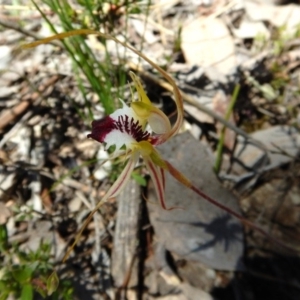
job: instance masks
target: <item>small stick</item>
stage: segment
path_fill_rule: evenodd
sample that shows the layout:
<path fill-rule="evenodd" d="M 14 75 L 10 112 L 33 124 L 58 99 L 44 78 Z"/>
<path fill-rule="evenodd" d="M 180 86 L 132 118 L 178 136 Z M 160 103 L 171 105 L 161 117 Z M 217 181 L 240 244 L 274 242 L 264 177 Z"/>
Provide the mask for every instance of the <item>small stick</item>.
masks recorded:
<path fill-rule="evenodd" d="M 14 23 L 14 24 L 10 22 L 6 22 L 2 20 L 0 20 L 0 25 L 6 28 L 12 29 L 26 36 L 31 37 L 34 39 L 38 40 L 44 38 L 40 36 L 31 31 L 27 30 L 23 28 L 22 28 Z M 56 47 L 63 48 L 62 44 L 56 41 L 55 41 L 48 42 Z"/>

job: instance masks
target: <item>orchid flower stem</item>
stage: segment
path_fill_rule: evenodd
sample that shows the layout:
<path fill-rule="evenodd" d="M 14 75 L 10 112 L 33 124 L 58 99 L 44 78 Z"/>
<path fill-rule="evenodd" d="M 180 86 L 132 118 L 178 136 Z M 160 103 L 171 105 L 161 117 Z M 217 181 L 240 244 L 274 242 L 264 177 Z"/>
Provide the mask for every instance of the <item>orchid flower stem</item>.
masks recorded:
<path fill-rule="evenodd" d="M 218 173 L 220 169 L 222 161 L 222 157 L 224 145 L 225 138 L 226 126 L 224 125 L 221 131 L 219 142 L 217 148 L 217 152 L 216 159 L 214 167 L 215 172 Z M 234 89 L 233 94 L 225 115 L 225 119 L 228 123 L 237 99 L 240 90 L 240 86 L 241 85 L 237 84 Z"/>
<path fill-rule="evenodd" d="M 62 260 L 64 264 L 70 254 L 73 250 L 74 246 L 78 243 L 83 232 L 89 223 L 92 219 L 94 215 L 97 211 L 106 201 L 109 197 L 108 198 L 106 194 L 90 213 L 87 218 L 84 222 L 79 231 L 76 235 L 74 241 L 67 251 L 66 252 Z"/>
<path fill-rule="evenodd" d="M 87 218 L 77 234 L 73 243 L 66 253 L 63 258 L 63 262 L 65 262 L 68 257 L 76 244 L 77 244 L 84 230 L 98 209 L 109 199 L 113 197 L 117 196 L 120 191 L 119 187 L 129 178 L 138 159 L 138 153 L 134 153 L 132 157 L 131 157 L 123 170 L 121 174 L 111 187 L 109 189 L 101 200 L 91 212 Z"/>

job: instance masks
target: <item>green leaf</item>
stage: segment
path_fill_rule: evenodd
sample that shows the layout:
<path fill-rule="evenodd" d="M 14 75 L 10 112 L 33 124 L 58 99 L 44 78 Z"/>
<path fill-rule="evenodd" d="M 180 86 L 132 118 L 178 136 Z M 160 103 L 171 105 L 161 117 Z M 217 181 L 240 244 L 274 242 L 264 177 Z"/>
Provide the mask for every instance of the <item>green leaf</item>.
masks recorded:
<path fill-rule="evenodd" d="M 135 172 L 132 172 L 131 177 L 140 185 L 144 187 L 147 185 L 147 182 L 145 178 L 139 174 Z"/>
<path fill-rule="evenodd" d="M 7 282 L 0 280 L 0 300 L 4 300 L 8 299 L 9 293 L 10 295 L 10 287 L 7 283 Z"/>
<path fill-rule="evenodd" d="M 12 274 L 14 278 L 17 282 L 21 284 L 24 283 L 30 279 L 33 272 L 33 271 L 30 267 L 24 266 L 26 267 L 22 267 L 22 269 L 19 267 L 14 267 L 12 271 Z"/>
<path fill-rule="evenodd" d="M 0 225 L 0 250 L 2 251 L 6 249 L 7 247 L 8 239 L 6 225 L 4 224 L 2 225 Z"/>
<path fill-rule="evenodd" d="M 57 290 L 59 283 L 59 279 L 57 274 L 54 270 L 51 275 L 48 277 L 47 282 L 47 291 L 48 295 L 50 295 Z"/>
<path fill-rule="evenodd" d="M 33 288 L 31 284 L 25 284 L 22 289 L 21 296 L 20 300 L 32 300 L 33 298 Z"/>
<path fill-rule="evenodd" d="M 40 262 L 39 261 L 35 261 L 33 262 L 29 264 L 28 264 L 27 268 L 31 270 L 31 274 L 37 269 L 40 264 Z"/>
<path fill-rule="evenodd" d="M 9 295 L 9 291 L 7 291 L 1 290 L 0 295 L 0 300 L 7 300 Z"/>

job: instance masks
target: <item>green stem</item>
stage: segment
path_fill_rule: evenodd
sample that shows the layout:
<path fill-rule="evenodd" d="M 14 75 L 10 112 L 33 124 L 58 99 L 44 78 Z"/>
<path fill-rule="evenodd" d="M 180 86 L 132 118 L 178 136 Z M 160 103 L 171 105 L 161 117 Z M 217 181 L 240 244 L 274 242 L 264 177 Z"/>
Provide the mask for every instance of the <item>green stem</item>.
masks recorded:
<path fill-rule="evenodd" d="M 225 124 L 222 128 L 220 137 L 219 142 L 217 148 L 217 152 L 216 159 L 214 167 L 215 172 L 218 173 L 220 169 L 222 161 L 222 157 L 224 145 L 226 128 L 226 126 Z M 225 120 L 228 121 L 231 115 L 237 99 L 240 90 L 240 86 L 241 85 L 237 84 L 234 89 L 234 91 L 232 97 L 225 115 Z"/>

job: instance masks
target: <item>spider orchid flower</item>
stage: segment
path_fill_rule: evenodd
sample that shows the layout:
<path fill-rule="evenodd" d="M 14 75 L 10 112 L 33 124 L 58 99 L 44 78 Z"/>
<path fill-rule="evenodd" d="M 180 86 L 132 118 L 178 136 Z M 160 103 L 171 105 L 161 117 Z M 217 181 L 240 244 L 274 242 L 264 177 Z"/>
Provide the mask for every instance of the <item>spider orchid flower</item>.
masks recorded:
<path fill-rule="evenodd" d="M 103 119 L 92 122 L 92 133 L 87 136 L 103 144 L 108 148 L 114 146 L 116 152 L 125 147 L 129 159 L 121 174 L 106 195 L 106 197 L 114 197 L 118 195 L 130 177 L 130 175 L 140 156 L 142 157 L 153 181 L 159 201 L 163 209 L 167 209 L 164 196 L 165 180 L 165 170 L 168 170 L 168 164 L 162 159 L 157 151 L 154 147 L 164 142 L 174 135 L 168 117 L 159 109 L 153 105 L 146 94 L 138 77 L 132 72 L 129 73 L 133 81 L 138 94 L 138 99 L 131 102 L 130 106 L 127 106 L 121 99 L 122 107 Z M 146 129 L 148 124 L 151 129 Z"/>
<path fill-rule="evenodd" d="M 118 149 L 125 147 L 129 158 L 127 164 L 119 177 L 89 215 L 78 234 L 74 242 L 73 246 L 76 244 L 82 232 L 94 214 L 106 200 L 117 195 L 125 185 L 139 157 L 142 156 L 153 180 L 158 197 L 161 204 L 162 208 L 166 209 L 164 194 L 165 182 L 165 171 L 168 171 L 174 178 L 206 200 L 234 216 L 245 223 L 247 223 L 244 218 L 226 206 L 213 199 L 200 190 L 195 186 L 181 173 L 176 169 L 167 161 L 162 159 L 154 147 L 165 142 L 177 133 L 181 126 L 183 119 L 183 103 L 181 95 L 177 86 L 171 76 L 147 57 L 133 47 L 123 42 L 112 36 L 94 30 L 84 29 L 80 29 L 54 35 L 22 46 L 23 49 L 28 49 L 56 40 L 60 40 L 71 36 L 92 34 L 112 40 L 130 50 L 149 63 L 152 67 L 158 71 L 173 88 L 174 99 L 177 109 L 177 118 L 173 127 L 171 128 L 169 121 L 165 114 L 153 105 L 147 96 L 138 78 L 134 73 L 130 73 L 139 96 L 137 101 L 133 101 L 129 107 L 123 101 L 123 107 L 102 120 L 92 122 L 92 133 L 87 136 L 101 143 L 105 143 L 107 147 L 114 145 Z M 148 123 L 152 132 L 145 130 Z M 71 246 L 64 259 L 68 256 L 72 248 Z"/>
<path fill-rule="evenodd" d="M 265 231 L 255 224 L 246 219 L 241 215 L 225 205 L 217 201 L 206 194 L 199 189 L 188 179 L 167 161 L 161 158 L 155 147 L 156 146 L 165 142 L 177 133 L 181 126 L 183 118 L 183 103 L 181 95 L 177 86 L 172 78 L 160 67 L 136 49 L 112 36 L 94 30 L 84 29 L 80 29 L 59 34 L 21 46 L 23 49 L 27 49 L 56 40 L 78 35 L 87 35 L 91 34 L 103 37 L 114 41 L 129 49 L 147 62 L 163 76 L 173 88 L 174 98 L 177 108 L 177 120 L 172 128 L 166 115 L 152 104 L 145 92 L 139 79 L 134 73 L 129 73 L 132 79 L 138 94 L 137 102 L 133 100 L 129 106 L 122 102 L 123 107 L 101 120 L 92 121 L 92 132 L 87 136 L 97 141 L 105 144 L 106 148 L 114 145 L 116 152 L 125 146 L 128 161 L 121 174 L 98 204 L 96 206 L 85 221 L 76 237 L 74 242 L 65 255 L 63 260 L 64 262 L 79 239 L 83 231 L 95 213 L 106 200 L 119 194 L 129 179 L 132 171 L 140 156 L 144 159 L 145 164 L 153 180 L 159 201 L 163 209 L 166 209 L 164 192 L 165 186 L 165 171 L 169 172 L 172 176 L 182 184 L 193 191 L 207 201 L 225 211 L 241 221 L 245 225 L 259 232 L 270 240 L 284 248 L 291 250 L 290 248 L 271 236 Z M 149 124 L 150 132 L 145 126 Z"/>

